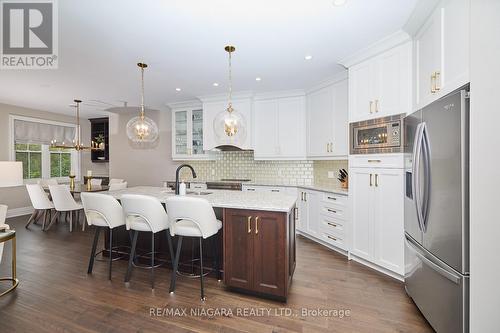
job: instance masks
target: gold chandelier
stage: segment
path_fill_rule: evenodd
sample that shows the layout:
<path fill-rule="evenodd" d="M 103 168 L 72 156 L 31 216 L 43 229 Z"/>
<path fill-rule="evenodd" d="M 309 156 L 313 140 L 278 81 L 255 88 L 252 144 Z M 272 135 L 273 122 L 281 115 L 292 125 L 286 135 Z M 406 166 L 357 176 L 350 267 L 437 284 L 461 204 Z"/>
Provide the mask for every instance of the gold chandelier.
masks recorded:
<path fill-rule="evenodd" d="M 77 121 L 76 126 L 76 140 L 73 140 L 71 145 L 67 145 L 64 141 L 60 144 L 56 139 L 52 139 L 50 147 L 52 148 L 65 149 L 73 149 L 77 151 L 105 151 L 105 143 L 103 142 L 99 143 L 92 141 L 90 146 L 85 146 L 82 144 L 81 137 L 80 114 L 80 106 L 81 100 L 75 99 L 75 105 L 71 105 L 76 108 L 76 117 Z"/>

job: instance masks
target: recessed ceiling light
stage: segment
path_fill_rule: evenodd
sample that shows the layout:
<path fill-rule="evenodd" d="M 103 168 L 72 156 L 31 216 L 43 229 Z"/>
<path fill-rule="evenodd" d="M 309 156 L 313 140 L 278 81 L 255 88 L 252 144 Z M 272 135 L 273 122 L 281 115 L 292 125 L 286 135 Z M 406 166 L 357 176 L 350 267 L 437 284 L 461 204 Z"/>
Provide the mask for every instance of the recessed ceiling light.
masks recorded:
<path fill-rule="evenodd" d="M 347 0 L 333 0 L 333 5 L 336 6 L 342 6 L 346 4 Z"/>
<path fill-rule="evenodd" d="M 306 60 L 310 60 L 314 57 L 311 55 L 307 55 L 303 58 Z"/>
<path fill-rule="evenodd" d="M 255 80 L 257 81 L 261 81 L 262 80 L 261 77 L 256 77 Z"/>
<path fill-rule="evenodd" d="M 175 88 L 176 91 L 179 92 L 181 91 L 181 88 Z"/>
<path fill-rule="evenodd" d="M 214 81 L 213 86 L 218 87 L 219 85 L 219 83 L 215 82 Z"/>

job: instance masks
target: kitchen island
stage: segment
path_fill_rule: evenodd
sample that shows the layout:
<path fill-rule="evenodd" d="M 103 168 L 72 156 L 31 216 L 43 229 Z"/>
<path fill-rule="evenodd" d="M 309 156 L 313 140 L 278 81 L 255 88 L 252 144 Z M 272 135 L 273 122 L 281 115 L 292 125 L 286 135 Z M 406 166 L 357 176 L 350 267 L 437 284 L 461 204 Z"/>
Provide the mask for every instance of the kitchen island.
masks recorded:
<path fill-rule="evenodd" d="M 204 269 L 207 264 L 213 263 L 216 255 L 223 262 L 224 284 L 229 288 L 233 290 L 286 301 L 295 267 L 295 226 L 296 218 L 295 213 L 296 197 L 280 193 L 260 193 L 220 190 L 188 191 L 188 196 L 204 197 L 213 206 L 217 216 L 223 222 L 222 237 L 218 241 L 224 251 L 217 251 L 214 242 L 205 242 L 204 247 L 209 247 L 203 252 L 212 256 L 204 259 Z M 173 191 L 167 188 L 140 186 L 112 192 L 105 192 L 119 200 L 123 194 L 140 194 L 152 196 L 157 198 L 164 204 L 168 197 L 175 195 Z M 189 262 L 195 247 L 187 242 L 183 242 L 181 262 Z M 115 246 L 129 246 L 129 235 L 124 229 L 112 235 L 119 242 Z M 163 259 L 169 263 L 168 246 L 163 235 L 157 235 L 158 239 L 156 251 L 168 254 Z M 150 248 L 150 237 L 145 237 L 138 242 L 138 249 L 146 253 Z M 214 270 L 213 264 L 206 268 Z M 189 265 L 181 266 L 184 271 Z"/>

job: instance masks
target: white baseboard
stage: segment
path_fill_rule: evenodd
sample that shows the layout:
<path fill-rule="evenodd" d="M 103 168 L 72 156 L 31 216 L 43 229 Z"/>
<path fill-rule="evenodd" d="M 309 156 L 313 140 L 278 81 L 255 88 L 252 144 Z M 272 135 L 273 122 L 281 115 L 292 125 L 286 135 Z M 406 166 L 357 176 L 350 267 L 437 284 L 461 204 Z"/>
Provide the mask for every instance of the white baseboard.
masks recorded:
<path fill-rule="evenodd" d="M 296 234 L 299 235 L 300 235 L 328 248 L 328 249 L 333 250 L 347 257 L 348 255 L 348 251 L 338 248 L 321 240 L 302 231 L 298 230 L 296 230 Z"/>
<path fill-rule="evenodd" d="M 6 217 L 9 218 L 26 215 L 29 215 L 33 213 L 33 207 L 29 206 L 27 207 L 22 207 L 18 208 L 8 209 Z"/>
<path fill-rule="evenodd" d="M 370 268 L 377 271 L 389 276 L 397 280 L 405 282 L 404 281 L 404 276 L 389 270 L 383 267 L 381 267 L 371 262 L 357 256 L 351 253 L 349 253 L 349 258 Z"/>

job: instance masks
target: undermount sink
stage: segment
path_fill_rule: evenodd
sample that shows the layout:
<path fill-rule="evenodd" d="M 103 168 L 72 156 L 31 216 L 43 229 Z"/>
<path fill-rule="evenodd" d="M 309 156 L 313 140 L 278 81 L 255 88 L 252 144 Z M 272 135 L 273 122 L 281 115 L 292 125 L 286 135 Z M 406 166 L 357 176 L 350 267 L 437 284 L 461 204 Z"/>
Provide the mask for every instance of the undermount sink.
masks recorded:
<path fill-rule="evenodd" d="M 186 194 L 191 195 L 208 195 L 213 193 L 214 192 L 200 191 L 187 191 Z"/>

